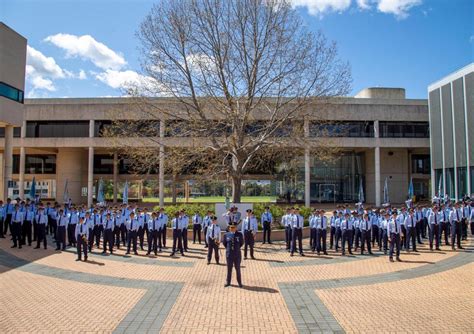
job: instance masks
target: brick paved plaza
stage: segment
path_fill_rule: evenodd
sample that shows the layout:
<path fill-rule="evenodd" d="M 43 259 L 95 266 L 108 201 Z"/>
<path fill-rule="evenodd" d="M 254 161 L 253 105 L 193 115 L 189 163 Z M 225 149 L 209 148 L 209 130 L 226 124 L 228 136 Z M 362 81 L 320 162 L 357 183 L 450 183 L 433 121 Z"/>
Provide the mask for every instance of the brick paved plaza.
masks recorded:
<path fill-rule="evenodd" d="M 290 257 L 281 243 L 257 246 L 256 260 L 244 260 L 243 267 L 244 288 L 232 287 L 224 288 L 226 265 L 206 265 L 204 246 L 192 245 L 187 257 L 169 257 L 169 249 L 155 257 L 146 257 L 142 251 L 139 256 L 125 256 L 123 250 L 112 256 L 102 256 L 96 249 L 87 262 L 76 262 L 74 249 L 56 253 L 51 245 L 48 250 L 28 248 L 10 250 L 9 239 L 0 239 L 0 306 L 2 313 L 0 320 L 0 333 L 28 332 L 175 333 L 231 333 L 244 332 L 259 333 L 376 332 L 473 333 L 474 287 L 473 248 L 470 241 L 465 242 L 465 251 L 455 252 L 444 245 L 440 251 L 430 252 L 424 244 L 418 253 L 402 253 L 402 263 L 390 263 L 387 257 L 375 252 L 376 256 L 360 256 L 342 257 L 330 250 L 328 256 L 318 256 L 307 251 L 306 257 Z"/>

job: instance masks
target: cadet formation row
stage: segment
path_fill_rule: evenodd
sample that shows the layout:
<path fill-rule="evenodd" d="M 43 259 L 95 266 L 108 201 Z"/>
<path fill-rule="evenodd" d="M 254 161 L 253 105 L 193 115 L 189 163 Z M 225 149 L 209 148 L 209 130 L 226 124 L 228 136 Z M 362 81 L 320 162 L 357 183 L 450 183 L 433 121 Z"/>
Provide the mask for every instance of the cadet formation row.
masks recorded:
<path fill-rule="evenodd" d="M 172 241 L 171 256 L 179 252 L 183 257 L 188 250 L 188 227 L 193 229 L 193 243 L 201 243 L 201 234 L 208 253 L 207 261 L 209 265 L 214 253 L 215 262 L 219 263 L 219 244 L 227 238 L 221 235 L 221 229 L 213 212 L 209 211 L 203 218 L 198 213 L 189 217 L 184 210 L 178 212 L 170 219 L 161 208 L 158 212 L 150 212 L 135 205 L 123 204 L 119 206 L 87 208 L 82 206 L 35 203 L 17 200 L 14 205 L 9 198 L 4 205 L 0 200 L 0 219 L 4 227 L 0 231 L 0 237 L 4 237 L 10 231 L 13 243 L 12 248 L 20 248 L 24 245 L 32 246 L 32 242 L 36 242 L 36 248 L 47 247 L 47 235 L 51 234 L 56 244 L 56 250 L 65 250 L 66 246 L 77 247 L 78 260 L 87 260 L 87 254 L 95 247 L 101 249 L 103 253 L 113 253 L 115 249 L 126 248 L 126 254 L 138 254 L 138 246 L 144 252 L 146 239 L 147 255 L 160 253 L 166 246 L 168 230 L 171 230 Z M 307 219 L 310 230 L 309 247 L 312 252 L 327 254 L 327 248 L 351 254 L 359 250 L 361 254 L 371 254 L 374 247 L 388 255 L 390 260 L 400 260 L 400 250 L 416 251 L 417 244 L 422 244 L 424 239 L 428 239 L 431 250 L 439 248 L 443 241 L 454 249 L 463 249 L 461 241 L 467 238 L 468 225 L 474 235 L 474 204 L 467 201 L 460 203 L 450 203 L 412 208 L 403 207 L 399 209 L 387 207 L 383 209 L 365 210 L 359 206 L 356 211 L 351 211 L 347 205 L 334 211 L 331 216 L 327 216 L 324 210 L 315 210 Z M 237 248 L 240 255 L 240 247 L 244 244 L 244 259 L 248 254 L 254 259 L 255 236 L 258 230 L 258 220 L 250 209 L 243 217 L 233 206 L 224 216 L 228 226 L 233 225 L 234 235 L 238 225 L 243 239 Z M 306 218 L 301 215 L 298 208 L 288 208 L 280 220 L 280 224 L 285 230 L 286 248 L 292 257 L 296 252 L 304 257 L 302 238 Z M 263 243 L 271 243 L 271 227 L 277 225 L 271 213 L 267 207 L 260 218 L 263 229 Z"/>

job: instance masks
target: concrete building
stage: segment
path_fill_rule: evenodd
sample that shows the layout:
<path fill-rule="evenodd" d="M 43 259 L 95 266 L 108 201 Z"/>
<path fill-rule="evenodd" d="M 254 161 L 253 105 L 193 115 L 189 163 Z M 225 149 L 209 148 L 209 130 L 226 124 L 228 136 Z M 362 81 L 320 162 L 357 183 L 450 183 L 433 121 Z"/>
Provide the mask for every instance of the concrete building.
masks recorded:
<path fill-rule="evenodd" d="M 2 143 L 3 153 L 1 157 L 0 166 L 2 166 L 2 176 L 0 179 L 3 198 L 7 197 L 9 184 L 12 187 L 12 178 L 13 156 L 12 154 L 14 127 L 23 127 L 24 94 L 25 76 L 26 52 L 27 40 L 0 21 L 0 125 L 3 131 L 4 142 Z M 16 147 L 21 147 L 22 156 L 24 156 L 25 150 L 22 144 L 17 142 Z M 20 173 L 19 181 L 23 182 L 24 173 Z"/>
<path fill-rule="evenodd" d="M 244 178 L 248 189 L 265 188 L 271 193 L 284 199 L 290 188 L 293 198 L 306 204 L 324 202 L 357 202 L 360 182 L 365 190 L 366 202 L 381 205 L 384 180 L 388 178 L 391 203 L 402 203 L 406 198 L 410 178 L 414 180 L 415 193 L 420 198 L 430 198 L 430 176 L 428 106 L 426 100 L 405 99 L 405 89 L 379 88 L 368 88 L 353 97 L 333 98 L 324 107 L 311 105 L 301 115 L 309 145 L 304 156 L 298 161 L 300 172 L 291 179 L 291 188 L 287 180 L 267 172 L 250 173 Z M 123 138 L 121 142 L 101 136 L 101 130 L 115 119 L 147 119 L 147 115 L 142 113 L 125 98 L 69 98 L 65 99 L 31 99 L 25 101 L 25 120 L 20 128 L 15 128 L 13 170 L 13 180 L 17 181 L 9 191 L 10 196 L 28 192 L 31 180 L 35 177 L 43 197 L 55 198 L 62 202 L 64 189 L 67 181 L 69 195 L 74 202 L 92 202 L 95 186 L 101 177 L 104 181 L 111 201 L 120 197 L 124 182 L 128 180 L 130 187 L 129 198 L 148 196 L 164 197 L 172 189 L 170 176 L 161 168 L 157 174 L 141 178 L 128 173 L 128 160 L 120 160 L 114 151 L 115 147 L 129 143 L 139 145 L 159 145 L 155 142 L 136 138 Z M 166 124 L 162 119 L 159 131 L 164 147 L 197 145 L 202 142 L 203 138 L 175 137 L 167 132 Z M 179 190 L 191 184 L 195 193 L 213 195 L 222 193 L 223 181 L 216 185 L 199 185 L 192 181 L 192 175 L 183 175 L 176 180 Z M 339 153 L 330 161 L 323 161 L 308 153 L 322 144 L 339 148 Z M 157 98 L 154 103 L 159 104 L 161 108 L 181 108 L 176 102 L 168 98 Z M 329 123 L 321 125 L 321 119 Z"/>
<path fill-rule="evenodd" d="M 119 159 L 116 149 L 125 146 L 155 146 L 161 153 L 168 147 L 190 147 L 204 143 L 208 139 L 176 135 L 172 132 L 169 125 L 179 121 L 159 114 L 152 117 L 125 98 L 39 99 L 24 100 L 26 40 L 4 24 L 0 22 L 0 128 L 1 166 L 2 198 L 28 195 L 34 177 L 38 194 L 42 197 L 63 201 L 65 191 L 77 203 L 92 203 L 99 178 L 104 180 L 107 199 L 115 201 L 119 198 L 125 181 L 130 184 L 129 197 L 139 199 L 145 196 L 159 197 L 162 204 L 165 193 L 191 192 L 202 195 L 223 195 L 225 180 L 215 180 L 212 184 L 195 182 L 192 175 L 181 175 L 174 179 L 164 173 L 166 162 L 162 157 L 156 174 L 138 176 L 130 173 L 130 162 L 125 158 Z M 428 107 L 426 100 L 406 99 L 403 88 L 368 88 L 353 97 L 332 98 L 324 104 L 312 103 L 298 114 L 296 122 L 303 125 L 305 141 L 304 154 L 297 161 L 297 172 L 290 177 L 267 170 L 250 171 L 244 178 L 244 195 L 276 195 L 283 199 L 289 195 L 294 200 L 304 202 L 307 206 L 316 202 L 357 202 L 360 185 L 365 189 L 366 202 L 381 205 L 384 179 L 388 180 L 391 203 L 400 203 L 405 200 L 410 179 L 414 182 L 415 194 L 421 199 L 430 197 L 430 173 Z M 141 137 L 115 139 L 104 137 L 102 131 L 114 120 L 137 120 L 157 123 L 159 142 Z M 435 170 L 454 168 L 454 178 L 471 172 L 464 166 L 471 166 L 469 156 L 456 156 L 451 160 L 446 159 L 450 143 L 445 143 L 442 150 L 443 163 L 435 152 Z M 157 110 L 179 111 L 182 106 L 171 98 L 157 98 L 153 102 L 158 106 Z M 311 153 L 324 146 L 337 148 L 338 153 L 329 160 L 321 159 Z M 452 113 L 454 122 L 458 127 L 458 100 L 455 96 L 450 110 L 445 108 L 446 98 L 441 102 L 443 115 Z M 453 144 L 459 140 L 466 143 L 466 150 L 472 152 L 474 145 L 470 145 L 467 132 L 459 138 L 452 139 Z M 464 92 L 473 79 L 465 73 L 462 80 Z M 472 124 L 472 105 L 464 99 L 464 113 L 466 120 L 470 107 Z M 447 136 L 449 124 L 445 119 L 441 136 Z M 448 84 L 451 91 L 457 92 L 458 80 Z M 441 90 L 446 93 L 445 82 Z M 454 196 L 461 191 L 456 188 Z"/>
<path fill-rule="evenodd" d="M 474 127 L 474 62 L 428 86 L 431 141 L 432 193 L 448 194 L 453 199 L 457 200 L 468 194 L 472 194 L 474 190 L 474 135 L 471 131 Z"/>

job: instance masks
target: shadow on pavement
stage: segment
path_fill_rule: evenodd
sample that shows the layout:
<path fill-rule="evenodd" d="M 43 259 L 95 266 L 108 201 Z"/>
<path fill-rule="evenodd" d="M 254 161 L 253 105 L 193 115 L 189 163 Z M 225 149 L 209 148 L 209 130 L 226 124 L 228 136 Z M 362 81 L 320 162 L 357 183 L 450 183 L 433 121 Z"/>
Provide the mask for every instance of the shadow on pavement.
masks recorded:
<path fill-rule="evenodd" d="M 242 289 L 244 290 L 256 292 L 274 293 L 279 293 L 279 291 L 275 289 L 266 287 L 250 286 L 248 286 L 244 285 Z"/>

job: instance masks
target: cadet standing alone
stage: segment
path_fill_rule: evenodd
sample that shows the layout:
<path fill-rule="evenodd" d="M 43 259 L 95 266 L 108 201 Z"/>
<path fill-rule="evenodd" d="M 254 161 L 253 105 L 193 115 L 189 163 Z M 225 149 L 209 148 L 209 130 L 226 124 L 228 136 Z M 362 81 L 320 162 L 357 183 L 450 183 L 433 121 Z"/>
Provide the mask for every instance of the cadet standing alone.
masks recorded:
<path fill-rule="evenodd" d="M 232 274 L 232 269 L 234 266 L 236 271 L 237 277 L 237 281 L 240 288 L 243 288 L 241 277 L 241 272 L 240 268 L 241 262 L 241 248 L 244 242 L 242 233 L 237 231 L 237 222 L 229 222 L 229 232 L 225 233 L 223 240 L 223 244 L 226 249 L 227 275 L 225 287 L 230 286 Z"/>

